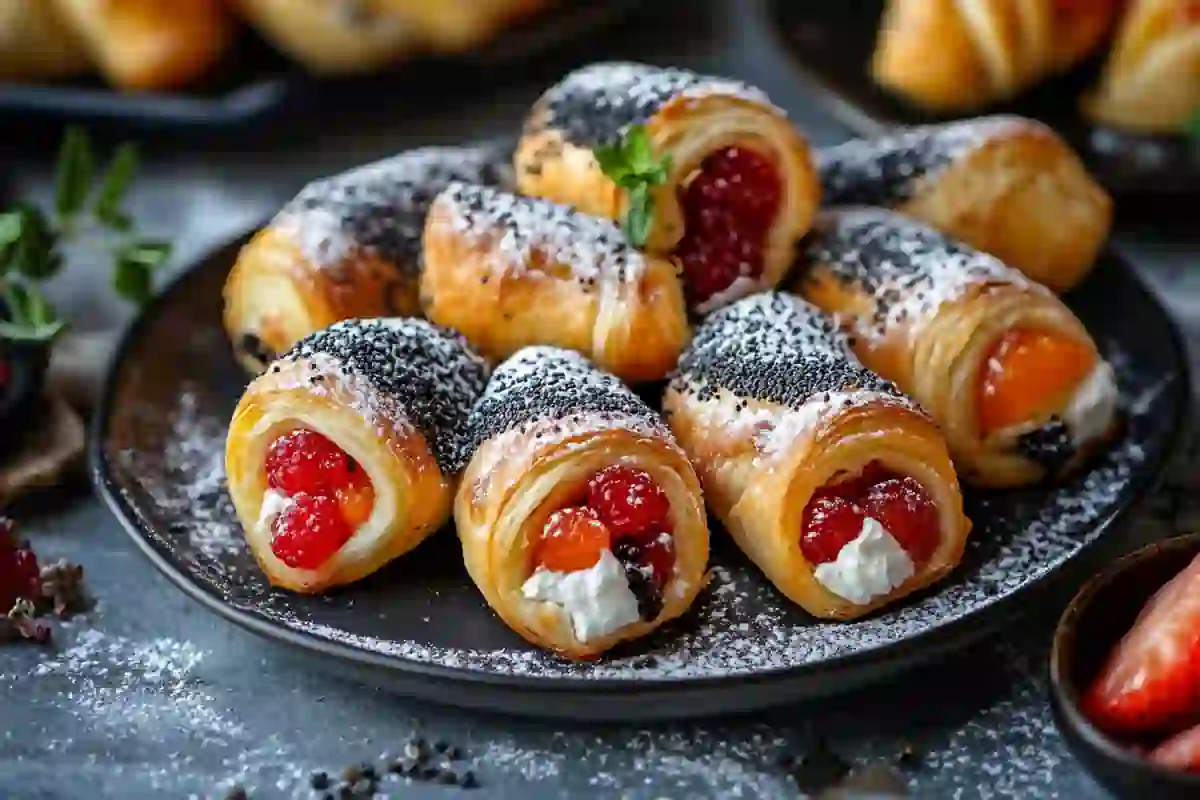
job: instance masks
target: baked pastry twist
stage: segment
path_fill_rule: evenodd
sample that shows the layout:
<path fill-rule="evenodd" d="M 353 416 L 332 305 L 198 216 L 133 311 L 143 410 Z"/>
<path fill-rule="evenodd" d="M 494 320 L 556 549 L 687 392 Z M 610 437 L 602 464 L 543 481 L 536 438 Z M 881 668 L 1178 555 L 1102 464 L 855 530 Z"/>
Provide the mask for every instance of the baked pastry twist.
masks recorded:
<path fill-rule="evenodd" d="M 935 111 L 964 111 L 984 107 L 1012 96 L 1050 76 L 1064 71 L 1095 51 L 1102 44 L 1117 14 L 1117 0 L 1070 2 L 1066 0 L 889 0 L 884 13 L 870 68 L 877 83 L 916 104 Z"/>
<path fill-rule="evenodd" d="M 1095 120 L 1118 128 L 1149 133 L 1182 133 L 1192 116 L 1200 112 L 1200 3 L 1195 0 L 1132 0 L 1120 24 L 1115 44 L 1098 87 L 1084 101 L 1084 111 Z"/>
<path fill-rule="evenodd" d="M 426 316 L 460 331 L 486 356 L 501 361 L 526 345 L 553 345 L 573 349 L 590 357 L 598 366 L 629 382 L 661 380 L 675 363 L 691 332 L 680 281 L 671 262 L 639 252 L 612 221 L 586 215 L 546 200 L 516 196 L 501 190 L 456 182 L 439 195 L 429 211 L 425 233 L 421 299 Z"/>
<path fill-rule="evenodd" d="M 306 337 L 250 384 L 234 412 L 226 445 L 226 466 L 230 493 L 251 550 L 273 585 L 310 594 L 359 580 L 417 546 L 449 520 L 455 476 L 453 465 L 469 410 L 485 387 L 487 364 L 458 335 L 419 319 L 379 319 L 342 322 Z"/>
<path fill-rule="evenodd" d="M 512 176 L 504 147 L 488 145 L 475 147 L 424 147 L 309 184 L 242 250 L 224 286 L 224 323 L 240 362 L 255 374 L 304 336 L 346 318 L 413 315 L 419 312 L 418 294 L 421 236 L 430 202 L 454 180 L 507 184 Z"/>
<path fill-rule="evenodd" d="M 63 78 L 87 72 L 90 63 L 81 41 L 61 17 L 54 3 L 43 0 L 0 0 L 0 80 L 20 81 Z"/>
<path fill-rule="evenodd" d="M 456 498 L 454 515 L 468 571 L 490 605 L 509 627 L 531 642 L 573 658 L 596 657 L 620 642 L 641 638 L 689 608 L 704 583 L 708 551 L 708 533 L 699 483 L 687 458 L 657 414 L 613 376 L 599 371 L 574 351 L 545 347 L 524 348 L 496 369 L 483 397 L 471 413 L 462 461 L 466 466 Z"/>
<path fill-rule="evenodd" d="M 984 487 L 1019 486 L 1066 474 L 1116 430 L 1118 395 L 1113 369 L 1102 357 L 1081 321 L 1051 292 L 995 259 L 917 222 L 885 210 L 864 207 L 835 209 L 822 214 L 805 249 L 795 289 L 816 305 L 843 320 L 853 335 L 855 353 L 868 368 L 892 381 L 927 410 L 943 429 L 961 478 Z"/>
<path fill-rule="evenodd" d="M 507 28 L 530 17 L 554 4 L 554 0 L 489 0 L 482 2 L 475 0 L 372 0 L 376 6 L 409 22 L 420 34 L 424 42 L 435 50 L 443 52 L 461 52 L 483 44 Z"/>
<path fill-rule="evenodd" d="M 664 414 L 699 472 L 709 507 L 738 544 L 781 592 L 814 616 L 837 620 L 853 620 L 943 579 L 960 561 L 970 527 L 947 446 L 933 421 L 912 402 L 856 361 L 831 320 L 797 297 L 773 292 L 748 297 L 709 316 L 699 327 L 664 398 Z"/>
<path fill-rule="evenodd" d="M 1042 123 L 1015 116 L 994 116 L 910 129 L 877 139 L 858 139 L 816 151 L 826 204 L 887 206 L 993 255 L 1058 292 L 1069 291 L 1085 279 L 1107 239 L 1112 221 L 1112 200 L 1091 177 L 1077 155 L 1061 137 Z"/>
<path fill-rule="evenodd" d="M 545 197 L 595 215 L 623 220 L 629 211 L 630 192 L 604 173 L 596 151 L 619 143 L 632 126 L 644 126 L 654 158 L 671 159 L 665 182 L 650 189 L 654 203 L 646 250 L 679 259 L 690 306 L 703 313 L 761 288 L 775 286 L 783 277 L 819 203 L 819 187 L 806 140 L 761 91 L 736 81 L 634 63 L 597 63 L 571 73 L 540 97 L 529 115 L 514 159 L 521 193 Z"/>

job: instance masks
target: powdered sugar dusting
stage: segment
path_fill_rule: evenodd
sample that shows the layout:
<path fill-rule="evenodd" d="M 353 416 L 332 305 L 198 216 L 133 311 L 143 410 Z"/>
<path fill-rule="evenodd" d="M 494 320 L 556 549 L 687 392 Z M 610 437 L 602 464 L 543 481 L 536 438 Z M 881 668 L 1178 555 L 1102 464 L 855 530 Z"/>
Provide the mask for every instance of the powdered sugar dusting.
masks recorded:
<path fill-rule="evenodd" d="M 453 182 L 435 201 L 434 208 L 445 215 L 452 234 L 468 237 L 475 247 L 487 247 L 489 265 L 497 274 L 538 275 L 537 264 L 562 265 L 568 267 L 576 279 L 592 284 L 598 281 L 633 282 L 640 280 L 645 268 L 644 258 L 613 221 L 579 213 L 570 207 L 542 199 L 519 196 L 487 187 Z"/>

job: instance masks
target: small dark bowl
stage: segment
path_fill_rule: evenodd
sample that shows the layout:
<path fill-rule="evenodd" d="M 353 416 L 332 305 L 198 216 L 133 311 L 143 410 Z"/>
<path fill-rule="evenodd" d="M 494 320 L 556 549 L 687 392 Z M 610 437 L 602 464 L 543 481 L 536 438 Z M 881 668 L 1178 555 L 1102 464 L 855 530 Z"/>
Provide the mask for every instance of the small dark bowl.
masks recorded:
<path fill-rule="evenodd" d="M 1154 765 L 1092 724 L 1080 709 L 1081 695 L 1100 669 L 1114 645 L 1129 630 L 1144 604 L 1157 590 L 1186 567 L 1200 551 L 1200 534 L 1189 534 L 1150 545 L 1118 560 L 1084 586 L 1065 610 L 1056 630 L 1050 661 L 1051 704 L 1058 728 L 1070 748 L 1095 778 L 1118 797 L 1191 800 L 1200 799 L 1200 776 L 1169 771 Z"/>
<path fill-rule="evenodd" d="M 23 439 L 23 434 L 35 418 L 41 406 L 41 393 L 49 362 L 50 348 L 44 344 L 11 341 L 0 338 L 0 392 L 0 460 L 17 449 Z M 0 317 L 5 313 L 0 305 Z"/>

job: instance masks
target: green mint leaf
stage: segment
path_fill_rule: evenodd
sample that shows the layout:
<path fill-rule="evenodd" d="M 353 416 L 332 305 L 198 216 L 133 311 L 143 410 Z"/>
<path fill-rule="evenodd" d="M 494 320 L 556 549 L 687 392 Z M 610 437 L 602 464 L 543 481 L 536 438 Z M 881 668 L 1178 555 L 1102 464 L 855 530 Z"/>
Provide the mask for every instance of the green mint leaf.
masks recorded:
<path fill-rule="evenodd" d="M 56 170 L 56 197 L 55 206 L 60 219 L 69 220 L 84 207 L 91 188 L 95 166 L 90 140 L 82 128 L 72 127 L 67 130 L 60 149 Z"/>
<path fill-rule="evenodd" d="M 24 283 L 10 282 L 4 286 L 3 298 L 7 311 L 7 319 L 0 319 L 0 338 L 18 341 L 28 341 L 45 342 L 52 340 L 65 328 L 65 322 L 59 319 L 55 309 L 44 296 L 34 288 Z"/>
<path fill-rule="evenodd" d="M 648 239 L 653 207 L 653 202 L 647 184 L 643 183 L 629 191 L 629 207 L 625 222 L 624 229 L 627 236 L 632 244 L 637 247 L 643 246 Z"/>
<path fill-rule="evenodd" d="M 125 299 L 139 305 L 147 301 L 152 294 L 153 290 L 152 271 L 146 267 L 133 261 L 122 259 L 118 259 L 116 263 L 113 280 L 113 285 L 116 292 Z"/>
<path fill-rule="evenodd" d="M 1186 127 L 1188 136 L 1191 138 L 1193 145 L 1200 147 L 1200 106 L 1194 110 L 1187 123 Z"/>
<path fill-rule="evenodd" d="M 12 268 L 14 254 L 23 229 L 23 217 L 19 210 L 0 214 L 0 276 L 2 276 Z"/>
<path fill-rule="evenodd" d="M 595 148 L 594 153 L 603 174 L 615 183 L 621 184 L 622 180 L 630 176 L 631 172 L 622 143 L 611 145 L 606 145 Z"/>
<path fill-rule="evenodd" d="M 62 264 L 61 256 L 57 251 L 57 235 L 44 214 L 37 207 L 21 203 L 14 211 L 20 218 L 20 234 L 7 250 L 7 256 L 4 260 L 8 269 L 12 269 L 26 277 L 35 280 L 42 280 L 52 276 L 58 272 Z"/>
<path fill-rule="evenodd" d="M 151 270 L 159 268 L 169 258 L 172 251 L 171 243 L 155 240 L 143 240 L 129 244 L 118 253 L 119 258 L 130 261 Z"/>
<path fill-rule="evenodd" d="M 93 210 L 97 220 L 109 227 L 121 231 L 127 231 L 131 226 L 131 219 L 121 211 L 121 205 L 136 173 L 139 157 L 136 147 L 127 143 L 120 146 L 111 161 L 102 180 Z"/>
<path fill-rule="evenodd" d="M 649 136 L 644 126 L 636 125 L 629 129 L 625 138 L 625 152 L 630 169 L 637 174 L 643 174 L 652 169 L 656 166 L 652 147 Z"/>

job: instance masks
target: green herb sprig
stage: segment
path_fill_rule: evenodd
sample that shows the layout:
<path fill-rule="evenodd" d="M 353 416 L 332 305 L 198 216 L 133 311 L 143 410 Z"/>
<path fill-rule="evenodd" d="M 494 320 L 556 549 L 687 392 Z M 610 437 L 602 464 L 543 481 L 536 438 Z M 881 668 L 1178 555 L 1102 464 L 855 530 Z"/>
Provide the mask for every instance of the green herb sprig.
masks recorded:
<path fill-rule="evenodd" d="M 36 285 L 60 273 L 64 262 L 62 250 L 65 245 L 87 245 L 111 258 L 114 288 L 121 297 L 140 305 L 152 295 L 154 272 L 170 258 L 171 244 L 137 236 L 132 220 L 122 209 L 122 202 L 136 174 L 139 157 L 135 147 L 129 143 L 118 147 L 97 183 L 95 150 L 85 131 L 72 127 L 65 134 L 56 163 L 54 205 L 52 215 L 29 203 L 19 203 L 0 212 L 0 296 L 8 318 L 0 318 L 0 338 L 22 341 L 50 342 L 67 326 Z"/>
<path fill-rule="evenodd" d="M 1193 110 L 1193 111 L 1186 124 L 1186 132 L 1191 141 L 1192 145 L 1197 148 L 1200 148 L 1200 106 Z"/>
<path fill-rule="evenodd" d="M 669 154 L 659 159 L 655 157 L 649 136 L 644 126 L 636 125 L 630 127 L 620 141 L 615 144 L 596 148 L 595 154 L 603 173 L 616 184 L 627 191 L 629 199 L 628 208 L 622 227 L 632 244 L 639 247 L 644 245 L 648 238 L 653 217 L 654 203 L 651 188 L 665 183 L 671 170 L 672 160 Z"/>

